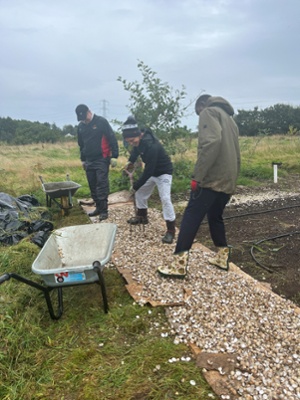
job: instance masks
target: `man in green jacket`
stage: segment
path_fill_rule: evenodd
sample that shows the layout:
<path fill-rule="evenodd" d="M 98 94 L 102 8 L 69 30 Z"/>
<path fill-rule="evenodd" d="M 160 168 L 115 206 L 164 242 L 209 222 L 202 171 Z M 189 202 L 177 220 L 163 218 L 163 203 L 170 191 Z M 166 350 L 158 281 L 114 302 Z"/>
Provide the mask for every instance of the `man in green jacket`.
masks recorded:
<path fill-rule="evenodd" d="M 201 95 L 195 103 L 195 113 L 199 115 L 198 152 L 191 185 L 191 192 L 189 201 L 184 213 L 174 254 L 174 262 L 169 266 L 160 266 L 157 271 L 166 276 L 185 277 L 187 270 L 188 254 L 198 230 L 205 216 L 207 216 L 211 237 L 214 244 L 218 249 L 216 257 L 210 259 L 209 262 L 224 270 L 228 270 L 229 266 L 230 248 L 227 244 L 223 219 L 223 211 L 235 189 L 240 167 L 240 153 L 238 135 L 238 128 L 232 117 L 234 113 L 233 108 L 228 101 L 221 97 L 213 97 L 209 95 Z"/>

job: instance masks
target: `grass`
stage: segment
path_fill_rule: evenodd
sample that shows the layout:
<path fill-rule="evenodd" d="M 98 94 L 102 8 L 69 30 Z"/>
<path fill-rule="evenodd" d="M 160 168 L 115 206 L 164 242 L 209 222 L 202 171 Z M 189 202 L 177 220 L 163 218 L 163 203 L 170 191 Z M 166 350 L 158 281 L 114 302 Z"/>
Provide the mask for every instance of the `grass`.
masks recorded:
<path fill-rule="evenodd" d="M 168 322 L 163 308 L 142 307 L 136 304 L 127 292 L 122 278 L 112 266 L 104 270 L 110 311 L 104 314 L 100 289 L 97 284 L 64 288 L 64 314 L 60 320 L 54 322 L 50 318 L 44 297 L 38 290 L 13 279 L 3 283 L 0 288 L 0 400 L 29 400 L 34 399 L 51 400 L 90 400 L 94 399 L 155 400 L 171 399 L 190 400 L 206 400 L 214 396 L 194 361 L 182 361 L 181 357 L 192 356 L 189 347 L 183 344 L 175 345 L 173 336 L 161 334 L 168 332 Z M 25 194 L 34 194 L 44 206 L 45 195 L 41 188 L 40 175 L 47 182 L 65 180 L 66 174 L 70 174 L 70 179 L 83 186 L 75 193 L 74 207 L 68 216 L 63 216 L 55 203 L 50 210 L 55 228 L 88 223 L 88 218 L 76 204 L 75 199 L 89 196 L 85 175 L 78 157 L 79 153 L 76 142 L 69 143 L 20 146 L 0 146 L 1 166 L 1 191 L 16 197 Z M 265 137 L 260 140 L 253 138 L 241 138 L 242 168 L 239 184 L 256 185 L 272 179 L 272 161 L 282 161 L 279 176 L 290 173 L 299 173 L 298 157 L 300 144 L 298 137 Z M 10 247 L 0 246 L 0 273 L 13 272 L 38 282 L 37 276 L 31 272 L 31 266 L 40 249 L 27 238 L 18 244 Z M 185 154 L 174 157 L 173 196 L 179 196 L 188 192 L 193 165 L 196 155 L 196 141 L 192 140 Z M 110 172 L 111 192 L 128 188 L 129 182 L 121 175 L 121 166 L 125 164 L 127 158 L 123 155 L 118 162 L 119 166 Z M 170 363 L 173 357 L 180 361 Z M 197 385 L 190 385 L 193 379 Z"/>
<path fill-rule="evenodd" d="M 161 399 L 165 398 L 194 399 L 206 399 L 209 390 L 194 362 L 185 362 L 169 363 L 168 360 L 174 357 L 179 358 L 189 354 L 189 349 L 184 345 L 174 345 L 171 337 L 162 338 L 160 333 L 169 331 L 163 308 L 139 307 L 128 294 L 121 277 L 115 269 L 106 269 L 105 276 L 110 310 L 108 314 L 103 313 L 99 285 L 81 286 L 66 289 L 64 295 L 64 316 L 58 321 L 50 320 L 44 300 L 35 289 L 15 281 L 9 281 L 1 289 L 1 298 L 2 302 L 0 323 L 1 339 L 0 353 L 1 359 L 0 371 L 2 379 L 0 390 L 0 399 L 125 399 Z M 24 243 L 17 246 L 19 250 L 8 249 L 3 257 L 6 270 L 8 258 L 15 257 L 15 261 L 10 268 L 33 279 L 28 268 L 37 253 L 32 244 Z M 189 383 L 192 379 L 198 382 L 198 386 L 193 386 Z"/>
<path fill-rule="evenodd" d="M 298 161 L 297 163 L 297 155 L 300 149 L 300 136 L 269 136 L 257 138 L 240 138 L 242 158 L 242 165 L 243 169 L 240 179 L 251 170 L 254 177 L 259 176 L 258 180 L 272 178 L 272 162 L 282 162 L 279 173 L 283 176 L 290 172 L 296 173 L 300 173 L 300 166 Z M 263 170 L 263 176 L 260 175 Z M 258 172 L 257 176 L 254 172 Z"/>

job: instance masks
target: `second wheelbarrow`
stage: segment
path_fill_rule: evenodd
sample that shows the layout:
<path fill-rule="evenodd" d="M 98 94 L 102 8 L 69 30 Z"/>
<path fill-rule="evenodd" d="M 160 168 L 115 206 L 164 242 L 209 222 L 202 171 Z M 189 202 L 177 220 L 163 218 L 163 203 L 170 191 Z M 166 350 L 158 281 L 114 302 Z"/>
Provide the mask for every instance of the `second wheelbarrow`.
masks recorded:
<path fill-rule="evenodd" d="M 39 177 L 41 181 L 43 190 L 46 195 L 46 203 L 47 207 L 51 207 L 53 201 L 59 206 L 61 210 L 63 215 L 68 214 L 69 209 L 73 207 L 72 197 L 81 186 L 81 185 L 73 181 L 69 180 L 69 174 L 66 181 L 54 182 L 45 183 L 40 175 Z M 60 203 L 56 200 L 60 198 Z"/>

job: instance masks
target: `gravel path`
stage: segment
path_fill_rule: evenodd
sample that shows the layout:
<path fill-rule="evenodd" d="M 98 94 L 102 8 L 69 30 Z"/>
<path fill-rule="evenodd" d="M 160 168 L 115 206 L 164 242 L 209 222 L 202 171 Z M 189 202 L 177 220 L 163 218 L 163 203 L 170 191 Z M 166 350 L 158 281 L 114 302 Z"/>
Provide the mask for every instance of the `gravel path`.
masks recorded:
<path fill-rule="evenodd" d="M 190 251 L 188 273 L 185 279 L 181 280 L 161 277 L 156 271 L 158 266 L 170 262 L 175 245 L 162 244 L 161 239 L 164 233 L 165 228 L 161 213 L 153 209 L 148 210 L 150 223 L 143 228 L 139 226 L 130 228 L 126 221 L 133 212 L 133 205 L 124 206 L 110 209 L 109 219 L 105 222 L 115 222 L 118 227 L 112 262 L 122 273 L 129 274 L 136 285 L 136 294 L 140 305 L 147 303 L 165 305 L 170 327 L 170 335 L 174 335 L 174 342 L 197 346 L 207 356 L 205 374 L 210 365 L 218 372 L 219 377 L 222 381 L 221 385 L 212 386 L 221 399 L 268 400 L 300 400 L 300 318 L 299 309 L 292 303 L 278 296 L 232 265 L 229 272 L 221 271 L 208 264 L 208 258 L 213 252 L 196 243 Z M 215 355 L 227 355 L 227 363 L 215 365 L 214 360 Z M 233 201 L 247 201 L 241 196 Z"/>

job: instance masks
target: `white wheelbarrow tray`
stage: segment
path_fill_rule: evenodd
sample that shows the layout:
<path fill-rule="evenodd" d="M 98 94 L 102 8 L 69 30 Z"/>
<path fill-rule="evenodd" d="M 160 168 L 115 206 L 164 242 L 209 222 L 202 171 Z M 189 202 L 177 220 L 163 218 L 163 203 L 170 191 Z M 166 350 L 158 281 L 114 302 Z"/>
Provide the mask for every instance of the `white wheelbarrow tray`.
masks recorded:
<path fill-rule="evenodd" d="M 32 265 L 32 271 L 37 274 L 41 275 L 46 285 L 50 287 L 57 287 L 91 283 L 95 282 L 99 280 L 99 275 L 93 264 L 96 262 L 100 264 L 100 268 L 102 271 L 106 263 L 110 260 L 116 234 L 117 226 L 112 223 L 99 223 L 95 224 L 72 226 L 66 227 L 55 230 L 48 239 Z"/>

